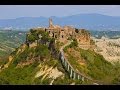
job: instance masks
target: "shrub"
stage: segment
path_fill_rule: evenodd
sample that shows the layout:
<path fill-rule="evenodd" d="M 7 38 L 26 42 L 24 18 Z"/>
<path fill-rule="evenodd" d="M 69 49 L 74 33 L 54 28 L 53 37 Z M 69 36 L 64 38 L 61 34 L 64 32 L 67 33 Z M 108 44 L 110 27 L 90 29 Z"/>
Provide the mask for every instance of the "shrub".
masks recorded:
<path fill-rule="evenodd" d="M 38 38 L 32 34 L 30 35 L 28 35 L 27 39 L 29 42 L 33 42 Z"/>
<path fill-rule="evenodd" d="M 91 45 L 95 45 L 95 43 L 91 38 L 90 43 Z"/>
<path fill-rule="evenodd" d="M 47 46 L 41 44 L 37 46 L 35 50 L 36 56 L 40 56 L 41 58 L 42 59 L 49 56 L 50 54 L 50 53 Z"/>
<path fill-rule="evenodd" d="M 75 47 L 79 46 L 78 45 L 78 43 L 76 39 L 73 39 L 73 41 L 69 46 L 70 48 Z"/>
<path fill-rule="evenodd" d="M 75 27 L 75 32 L 78 33 L 80 31 L 76 28 Z"/>

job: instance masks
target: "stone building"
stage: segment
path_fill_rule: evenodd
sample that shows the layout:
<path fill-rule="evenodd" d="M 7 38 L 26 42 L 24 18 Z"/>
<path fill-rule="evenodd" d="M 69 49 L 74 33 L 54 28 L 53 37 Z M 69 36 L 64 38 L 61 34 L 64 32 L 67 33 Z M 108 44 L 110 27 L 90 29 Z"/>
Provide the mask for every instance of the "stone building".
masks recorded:
<path fill-rule="evenodd" d="M 58 25 L 53 25 L 52 20 L 53 19 L 49 19 L 49 27 L 47 28 L 46 29 L 47 32 L 49 32 L 49 35 L 57 40 L 59 40 L 61 42 L 65 42 L 67 40 L 66 31 L 65 33 L 66 30 L 65 29 Z"/>
<path fill-rule="evenodd" d="M 89 46 L 90 42 L 90 33 L 84 29 L 81 29 L 77 31 L 79 32 L 75 32 L 75 28 L 74 28 L 70 26 L 66 26 L 62 27 L 58 25 L 53 25 L 52 19 L 49 19 L 49 27 L 44 30 L 47 31 L 49 33 L 50 37 L 52 37 L 59 41 L 64 43 L 65 42 L 67 41 L 69 37 L 73 37 L 76 38 L 79 44 L 83 45 L 86 44 L 84 45 L 88 44 Z"/>
<path fill-rule="evenodd" d="M 89 45 L 90 43 L 90 33 L 84 29 L 80 29 L 77 35 L 76 34 L 76 38 L 79 44 L 82 45 Z"/>

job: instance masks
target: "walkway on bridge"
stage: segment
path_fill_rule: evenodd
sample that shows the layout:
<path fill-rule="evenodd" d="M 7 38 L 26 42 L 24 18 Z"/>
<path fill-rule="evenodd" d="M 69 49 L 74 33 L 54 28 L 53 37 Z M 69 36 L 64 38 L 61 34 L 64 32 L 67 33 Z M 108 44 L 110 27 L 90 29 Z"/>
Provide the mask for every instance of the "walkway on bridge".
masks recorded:
<path fill-rule="evenodd" d="M 60 49 L 60 59 L 62 63 L 62 64 L 68 72 L 71 78 L 81 80 L 79 79 L 83 80 L 81 81 L 88 80 L 92 81 L 94 85 L 102 85 L 100 83 L 98 84 L 99 81 L 95 80 L 93 80 L 90 78 L 75 70 L 69 62 L 64 55 L 64 51 L 63 50 L 66 46 L 70 45 L 73 41 L 69 41 L 67 44 L 63 45 Z"/>

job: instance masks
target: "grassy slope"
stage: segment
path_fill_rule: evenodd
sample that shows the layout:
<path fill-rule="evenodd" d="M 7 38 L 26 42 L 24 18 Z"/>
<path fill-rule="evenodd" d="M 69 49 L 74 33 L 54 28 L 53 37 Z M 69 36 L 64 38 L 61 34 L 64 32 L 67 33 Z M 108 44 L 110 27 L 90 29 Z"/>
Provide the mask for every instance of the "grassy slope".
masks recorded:
<path fill-rule="evenodd" d="M 68 56 L 67 57 L 70 62 L 73 66 L 75 68 L 87 76 L 88 76 L 96 80 L 103 81 L 105 85 L 106 84 L 113 84 L 115 80 L 115 83 L 119 83 L 119 79 L 118 79 L 120 75 L 120 67 L 118 67 L 120 64 L 116 63 L 119 65 L 114 64 L 116 65 L 113 65 L 105 60 L 103 56 L 100 55 L 95 53 L 94 51 L 88 50 L 84 50 L 77 47 L 71 47 L 73 48 L 67 47 L 66 47 L 64 51 L 65 51 Z M 69 49 L 74 50 L 72 51 L 71 52 L 67 50 Z M 75 57 L 76 54 L 80 56 L 79 57 Z M 83 65 L 79 64 L 82 62 L 85 64 Z M 76 52 L 74 52 L 75 49 L 75 51 L 78 51 Z"/>
<path fill-rule="evenodd" d="M 58 84 L 62 85 L 67 84 L 65 85 L 70 84 L 73 82 L 76 82 L 76 84 L 82 84 L 82 82 L 80 81 L 70 79 L 68 75 L 65 71 L 61 64 L 61 62 L 59 60 L 55 59 L 50 55 L 49 50 L 44 46 L 43 45 L 36 47 L 36 49 L 34 48 L 29 48 L 25 47 L 27 48 L 23 51 L 25 52 L 20 53 L 17 55 L 14 54 L 17 52 L 11 53 L 16 56 L 14 57 L 13 62 L 13 64 L 12 62 L 8 68 L 3 70 L 0 74 L 0 84 L 5 84 L 12 85 L 21 84 L 19 85 L 23 84 L 28 85 L 39 84 L 43 85 L 50 84 L 50 83 L 52 80 L 52 78 L 48 78 L 47 76 L 44 80 L 42 80 L 43 76 L 36 78 L 34 78 L 36 74 L 40 69 L 40 68 L 44 68 L 46 65 L 50 68 L 51 67 L 55 67 L 53 68 L 57 67 L 59 71 L 63 72 L 65 76 L 64 75 L 64 79 L 63 77 L 58 77 L 60 78 L 55 79 L 53 84 L 55 85 Z M 34 59 L 35 61 L 35 62 L 29 65 L 22 68 L 21 67 L 17 68 L 16 69 L 17 64 L 21 62 L 25 62 L 27 57 L 26 58 L 26 54 L 28 57 L 32 51 L 31 59 L 30 57 L 29 60 Z M 42 55 L 46 57 L 43 57 L 43 58 L 39 60 L 38 58 L 40 54 L 41 57 Z M 43 50 L 41 51 L 45 53 L 44 54 L 38 51 L 40 50 L 37 49 Z M 39 64 L 42 64 L 42 67 L 38 67 Z M 37 59 L 35 59 L 36 57 Z M 46 61 L 43 61 L 44 60 Z"/>

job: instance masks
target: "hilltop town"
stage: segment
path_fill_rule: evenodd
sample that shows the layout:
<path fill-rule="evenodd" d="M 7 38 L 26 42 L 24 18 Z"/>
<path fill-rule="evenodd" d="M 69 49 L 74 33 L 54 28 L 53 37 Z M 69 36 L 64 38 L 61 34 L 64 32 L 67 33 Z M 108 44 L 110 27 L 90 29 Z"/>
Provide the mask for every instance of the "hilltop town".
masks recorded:
<path fill-rule="evenodd" d="M 49 22 L 49 26 L 46 28 L 34 28 L 31 30 L 42 30 L 48 33 L 49 33 L 49 35 L 50 37 L 55 39 L 55 42 L 58 41 L 62 43 L 66 43 L 68 40 L 72 39 L 76 39 L 78 43 L 78 47 L 79 46 L 82 48 L 87 48 L 87 49 L 91 47 L 93 44 L 93 40 L 91 39 L 89 31 L 88 31 L 84 29 L 78 29 L 70 26 L 66 26 L 62 27 L 58 25 L 54 25 L 52 20 L 50 17 Z M 37 35 L 39 36 L 40 39 L 41 37 L 41 35 Z M 30 35 L 30 33 L 26 34 L 29 35 Z"/>
<path fill-rule="evenodd" d="M 69 26 L 64 26 L 54 25 L 52 19 L 49 19 L 49 26 L 44 28 L 43 27 L 31 28 L 27 33 L 25 42 L 22 44 L 11 53 L 5 63 L 1 64 L 0 69 L 0 84 L 31 84 L 56 85 L 66 84 L 71 85 L 75 85 L 88 84 L 95 85 L 108 84 L 119 83 L 120 71 L 119 65 L 118 63 L 114 65 L 113 65 L 104 58 L 101 54 L 95 52 L 99 50 L 98 46 L 100 45 L 98 41 L 91 37 L 91 35 L 88 30 L 84 29 L 79 29 Z M 109 42 L 110 46 L 114 44 L 110 43 Z M 119 47 L 119 46 L 115 44 L 116 46 Z M 102 48 L 102 44 L 101 47 L 99 48 Z"/>
<path fill-rule="evenodd" d="M 70 26 L 66 26 L 62 27 L 58 25 L 53 25 L 52 19 L 49 19 L 49 27 L 44 30 L 50 33 L 49 34 L 50 36 L 55 38 L 61 42 L 67 42 L 65 41 L 69 39 L 69 37 L 76 38 L 79 44 L 88 44 L 89 46 L 90 42 L 90 33 L 87 31 L 83 29 L 79 30 Z"/>

